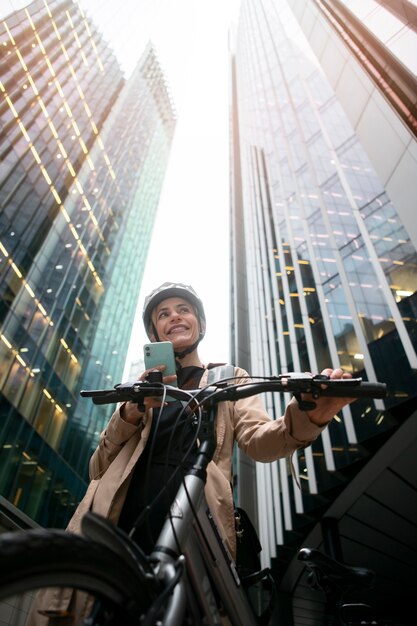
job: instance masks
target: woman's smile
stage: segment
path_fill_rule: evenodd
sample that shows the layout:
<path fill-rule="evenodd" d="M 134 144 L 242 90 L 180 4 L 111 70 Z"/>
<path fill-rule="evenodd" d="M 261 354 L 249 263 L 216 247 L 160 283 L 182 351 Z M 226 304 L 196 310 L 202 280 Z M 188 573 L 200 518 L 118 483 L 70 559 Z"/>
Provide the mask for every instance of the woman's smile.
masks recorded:
<path fill-rule="evenodd" d="M 198 318 L 194 309 L 191 304 L 182 298 L 177 297 L 173 297 L 162 301 L 155 309 L 154 314 L 154 324 L 160 341 L 169 340 L 173 342 L 175 349 L 181 348 L 182 349 L 192 345 L 198 340 L 200 331 Z"/>

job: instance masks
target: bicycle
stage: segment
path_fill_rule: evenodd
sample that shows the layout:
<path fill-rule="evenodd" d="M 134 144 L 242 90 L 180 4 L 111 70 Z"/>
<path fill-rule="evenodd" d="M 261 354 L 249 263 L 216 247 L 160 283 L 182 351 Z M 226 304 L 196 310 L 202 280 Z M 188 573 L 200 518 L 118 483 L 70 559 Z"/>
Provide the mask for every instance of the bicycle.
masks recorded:
<path fill-rule="evenodd" d="M 302 548 L 297 555 L 299 560 L 305 565 L 307 572 L 307 582 L 311 589 L 323 592 L 325 599 L 325 626 L 401 626 L 398 622 L 381 616 L 379 611 L 367 601 L 368 591 L 374 587 L 376 579 L 376 573 L 369 568 L 347 565 L 316 549 Z"/>
<path fill-rule="evenodd" d="M 83 537 L 62 530 L 44 529 L 10 533 L 0 536 L 0 602 L 7 598 L 23 612 L 28 594 L 38 589 L 52 587 L 72 588 L 84 591 L 98 599 L 90 616 L 82 622 L 84 626 L 149 626 L 156 623 L 165 626 L 196 625 L 218 626 L 225 623 L 234 626 L 258 626 L 260 619 L 259 610 L 251 603 L 243 580 L 217 528 L 204 497 L 205 473 L 215 449 L 214 425 L 217 402 L 228 400 L 233 401 L 263 392 L 288 392 L 293 394 L 303 409 L 313 408 L 312 403 L 321 396 L 384 398 L 387 392 L 385 384 L 364 382 L 359 378 L 331 380 L 324 376 L 294 373 L 270 377 L 260 377 L 235 384 L 233 379 L 223 379 L 208 387 L 190 391 L 161 384 L 161 373 L 153 372 L 147 381 L 116 385 L 112 390 L 81 391 L 81 396 L 90 397 L 95 404 L 117 403 L 130 400 L 142 404 L 145 396 L 160 396 L 162 403 L 166 395 L 182 400 L 186 407 L 192 407 L 193 419 L 198 418 L 197 436 L 200 443 L 193 467 L 185 475 L 152 553 L 146 556 L 129 536 L 107 520 L 93 513 L 85 514 L 82 526 Z M 57 612 L 58 624 L 65 624 L 65 614 Z M 312 400 L 306 400 L 302 394 L 311 394 Z"/>

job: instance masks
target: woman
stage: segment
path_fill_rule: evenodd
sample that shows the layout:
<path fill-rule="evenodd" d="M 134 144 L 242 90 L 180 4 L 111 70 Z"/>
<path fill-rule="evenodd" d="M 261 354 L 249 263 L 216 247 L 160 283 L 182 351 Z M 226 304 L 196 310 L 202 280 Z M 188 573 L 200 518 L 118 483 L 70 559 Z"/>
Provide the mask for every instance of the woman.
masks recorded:
<path fill-rule="evenodd" d="M 160 399 L 148 396 L 140 408 L 137 403 L 127 402 L 118 407 L 111 418 L 90 461 L 90 484 L 67 529 L 79 533 L 81 520 L 86 511 L 91 510 L 108 518 L 128 532 L 146 506 L 155 500 L 155 494 L 161 494 L 151 512 L 136 529 L 134 538 L 146 551 L 151 549 L 162 526 L 169 504 L 165 489 L 167 470 L 170 477 L 168 493 L 171 500 L 181 481 L 182 473 L 192 461 L 194 435 L 192 419 L 185 419 L 177 426 L 183 408 L 178 402 L 161 407 Z M 254 461 L 268 462 L 291 455 L 295 450 L 309 446 L 343 406 L 353 400 L 340 398 L 319 398 L 315 410 L 301 412 L 294 398 L 288 405 L 283 417 L 274 421 L 268 416 L 259 395 L 234 402 L 226 401 L 218 405 L 216 423 L 216 448 L 213 459 L 208 468 L 205 493 L 208 504 L 232 555 L 236 553 L 235 521 L 232 488 L 232 460 L 234 441 Z M 198 352 L 198 346 L 205 333 L 206 323 L 203 305 L 193 288 L 184 284 L 164 283 L 146 298 L 143 313 L 145 327 L 151 341 L 170 341 L 173 345 L 178 365 L 177 374 L 178 387 L 196 388 L 206 385 L 210 366 L 203 365 Z M 53 622 L 48 620 L 51 609 L 79 614 L 80 599 L 74 609 L 74 597 L 61 591 L 53 595 L 50 590 L 42 606 L 48 608 L 30 624 L 50 626 Z M 338 369 L 326 369 L 322 372 L 333 378 L 351 377 Z M 248 375 L 243 369 L 235 367 L 235 376 L 242 379 Z M 175 382 L 175 376 L 166 376 L 163 381 L 168 384 Z M 184 459 L 186 450 L 191 451 L 191 455 Z M 149 372 L 144 372 L 140 378 L 144 379 Z"/>

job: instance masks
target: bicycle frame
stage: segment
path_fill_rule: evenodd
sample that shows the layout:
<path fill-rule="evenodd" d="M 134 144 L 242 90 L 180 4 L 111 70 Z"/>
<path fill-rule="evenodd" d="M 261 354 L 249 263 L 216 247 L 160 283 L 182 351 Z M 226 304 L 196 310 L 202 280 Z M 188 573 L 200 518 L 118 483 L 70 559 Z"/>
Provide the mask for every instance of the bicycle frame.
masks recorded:
<path fill-rule="evenodd" d="M 255 626 L 257 622 L 239 578 L 235 564 L 225 544 L 221 538 L 204 496 L 204 479 L 196 475 L 186 475 L 173 503 L 170 514 L 163 528 L 151 557 L 157 564 L 157 576 L 165 582 L 173 575 L 174 566 L 179 557 L 177 549 L 185 557 L 185 576 L 181 577 L 168 604 L 163 622 L 164 626 L 180 626 L 183 622 L 186 606 L 198 612 L 197 604 L 202 609 L 207 625 L 216 626 L 223 623 L 218 607 L 218 597 L 231 624 L 238 626 Z M 196 617 L 198 624 L 202 617 L 200 612 Z"/>

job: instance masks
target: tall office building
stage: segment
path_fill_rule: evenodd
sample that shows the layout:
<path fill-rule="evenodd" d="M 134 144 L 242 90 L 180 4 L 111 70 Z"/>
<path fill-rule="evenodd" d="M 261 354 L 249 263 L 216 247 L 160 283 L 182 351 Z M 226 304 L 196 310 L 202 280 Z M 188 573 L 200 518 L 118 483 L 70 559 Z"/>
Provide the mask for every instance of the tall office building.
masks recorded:
<path fill-rule="evenodd" d="M 116 58 L 93 23 L 72 0 L 38 0 L 4 18 L 0 26 L 1 61 L 0 74 L 1 103 L 0 218 L 0 286 L 2 298 L 0 327 L 0 495 L 42 525 L 63 527 L 85 490 L 87 461 L 112 407 L 97 407 L 79 397 L 80 388 L 113 387 L 121 378 L 148 248 L 175 125 L 175 111 L 154 49 L 149 45 L 143 52 L 131 77 L 126 81 Z"/>
<path fill-rule="evenodd" d="M 417 191 L 415 141 L 417 130 L 417 103 L 416 86 L 417 64 L 417 5 L 415 1 L 375 0 L 322 0 L 315 2 L 290 0 L 288 4 L 309 42 L 327 78 L 368 156 L 383 186 L 394 205 L 415 247 L 417 247 L 417 223 L 413 216 Z"/>
<path fill-rule="evenodd" d="M 416 71 L 399 53 L 416 44 L 415 6 L 411 3 L 373 2 L 352 2 L 303 0 L 243 0 L 232 61 L 232 319 L 233 325 L 232 358 L 258 376 L 295 371 L 319 372 L 326 366 L 339 366 L 368 380 L 387 382 L 391 394 L 387 400 L 359 401 L 343 409 L 343 420 L 335 419 L 314 445 L 293 457 L 295 473 L 301 477 L 301 490 L 296 486 L 288 460 L 256 468 L 260 531 L 265 563 L 277 555 L 277 546 L 283 546 L 285 532 L 293 530 L 304 513 L 304 524 L 315 494 L 342 488 L 339 470 L 364 459 L 364 441 L 391 428 L 390 414 L 383 410 L 417 394 L 417 347 L 416 126 Z M 393 47 L 366 27 L 383 20 L 391 26 Z M 288 397 L 266 397 L 269 414 L 279 416 Z M 415 64 L 416 54 L 406 57 Z"/>

